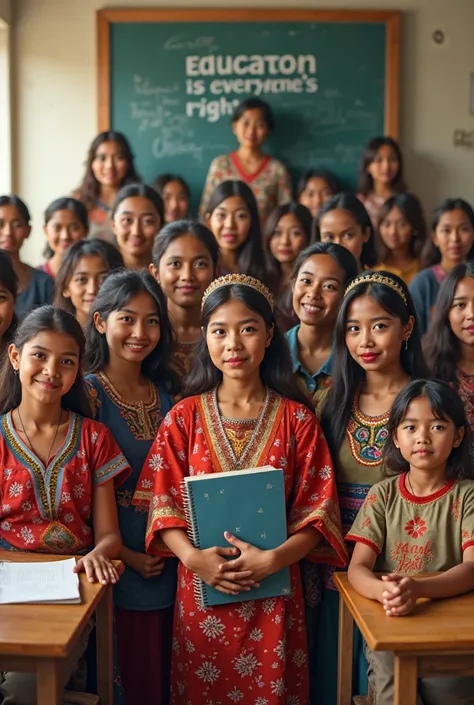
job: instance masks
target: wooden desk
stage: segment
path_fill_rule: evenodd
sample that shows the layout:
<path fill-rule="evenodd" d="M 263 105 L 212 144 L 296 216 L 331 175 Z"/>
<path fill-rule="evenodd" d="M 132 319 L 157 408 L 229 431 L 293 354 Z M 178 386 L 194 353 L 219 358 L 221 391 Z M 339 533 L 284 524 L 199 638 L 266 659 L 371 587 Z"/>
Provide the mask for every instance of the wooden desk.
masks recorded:
<path fill-rule="evenodd" d="M 417 678 L 421 677 L 474 676 L 474 592 L 459 597 L 436 601 L 420 600 L 412 614 L 405 617 L 386 617 L 381 604 L 363 597 L 352 588 L 345 573 L 335 573 L 335 581 L 341 597 L 340 604 L 338 672 L 338 705 L 351 705 L 353 626 L 355 620 L 370 649 L 377 651 L 394 651 L 395 694 L 394 705 L 416 705 Z"/>
<path fill-rule="evenodd" d="M 67 657 L 94 612 L 97 620 L 97 639 L 98 689 L 101 705 L 113 705 L 112 599 L 112 592 L 110 587 L 88 582 L 83 572 L 79 575 L 82 605 L 0 605 L 0 670 L 37 673 L 37 705 L 60 705 L 61 700 L 60 685 L 60 669 L 62 660 Z M 59 560 L 66 557 L 29 553 L 1 552 L 0 559 L 12 561 L 27 562 Z M 124 566 L 116 561 L 116 568 L 121 572 Z"/>

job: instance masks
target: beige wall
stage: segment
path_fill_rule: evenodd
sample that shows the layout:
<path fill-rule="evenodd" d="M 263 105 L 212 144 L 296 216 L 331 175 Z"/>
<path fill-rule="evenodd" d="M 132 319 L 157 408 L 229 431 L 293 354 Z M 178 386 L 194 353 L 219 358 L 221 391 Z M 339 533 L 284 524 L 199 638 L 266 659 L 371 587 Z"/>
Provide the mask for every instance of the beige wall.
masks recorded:
<path fill-rule="evenodd" d="M 0 0 L 0 20 L 5 21 L 3 22 L 9 23 L 11 19 L 11 0 Z"/>
<path fill-rule="evenodd" d="M 25 245 L 25 257 L 33 263 L 39 261 L 42 247 L 41 212 L 52 199 L 69 191 L 78 184 L 87 148 L 96 131 L 95 11 L 106 5 L 98 0 L 15 0 L 13 4 L 15 124 L 14 153 L 15 187 L 31 208 L 34 218 L 34 234 Z M 474 70 L 474 0 L 298 0 L 298 7 L 361 9 L 399 9 L 403 11 L 402 67 L 401 78 L 401 140 L 406 159 L 409 184 L 422 198 L 428 209 L 446 195 L 459 195 L 474 201 L 474 152 L 452 146 L 454 129 L 474 130 L 474 118 L 469 113 L 469 73 Z M 191 7 L 248 6 L 288 7 L 293 4 L 286 0 L 183 0 L 178 5 Z M 176 6 L 175 0 L 160 3 L 156 0 L 113 0 L 112 7 Z M 447 34 L 443 47 L 435 46 L 430 36 L 438 28 Z M 6 1 L 0 0 L 0 16 Z"/>

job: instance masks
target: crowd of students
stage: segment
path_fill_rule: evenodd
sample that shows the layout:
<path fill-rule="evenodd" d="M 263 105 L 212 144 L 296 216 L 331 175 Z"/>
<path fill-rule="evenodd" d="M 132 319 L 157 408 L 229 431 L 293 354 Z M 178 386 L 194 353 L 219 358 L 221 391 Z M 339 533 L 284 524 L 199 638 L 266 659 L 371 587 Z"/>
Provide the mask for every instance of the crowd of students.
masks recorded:
<path fill-rule="evenodd" d="M 92 143 L 82 184 L 74 195 L 57 198 L 45 211 L 46 262 L 36 270 L 20 260 L 20 249 L 31 228 L 29 210 L 18 196 L 0 196 L 0 549 L 83 555 L 77 566 L 91 579 L 114 584 L 115 702 L 127 705 L 241 703 L 252 705 L 336 705 L 338 596 L 333 580 L 334 570 L 347 568 L 355 590 L 381 603 L 387 615 L 398 617 L 413 610 L 417 597 L 442 598 L 474 589 L 474 474 L 471 436 L 474 420 L 474 211 L 462 198 L 448 198 L 439 205 L 428 228 L 419 199 L 406 191 L 400 147 L 388 137 L 374 138 L 363 151 L 358 193 L 341 192 L 334 176 L 318 169 L 306 172 L 294 198 L 286 166 L 264 154 L 264 139 L 275 126 L 269 106 L 253 97 L 237 107 L 232 124 L 239 148 L 213 161 L 203 193 L 199 220 L 189 218 L 190 192 L 183 177 L 166 173 L 149 186 L 140 181 L 126 137 L 116 132 L 101 133 Z M 188 538 L 181 486 L 185 476 L 268 465 L 283 469 L 289 539 L 274 551 L 263 551 L 226 532 L 218 547 L 198 551 Z M 235 598 L 284 566 L 291 566 L 291 595 L 203 609 L 193 591 L 193 575 Z M 369 677 L 379 705 L 393 703 L 393 658 L 369 651 L 356 633 L 354 693 L 367 693 Z M 474 703 L 473 678 L 422 679 L 418 686 L 422 704 Z M 0 675 L 0 694 L 6 704 L 35 702 L 35 677 L 8 671 Z M 79 665 L 87 649 L 86 637 L 62 673 L 65 693 L 86 687 Z M 118 580 L 112 558 L 121 558 L 126 570 Z M 441 574 L 416 582 L 411 575 L 430 571 Z"/>

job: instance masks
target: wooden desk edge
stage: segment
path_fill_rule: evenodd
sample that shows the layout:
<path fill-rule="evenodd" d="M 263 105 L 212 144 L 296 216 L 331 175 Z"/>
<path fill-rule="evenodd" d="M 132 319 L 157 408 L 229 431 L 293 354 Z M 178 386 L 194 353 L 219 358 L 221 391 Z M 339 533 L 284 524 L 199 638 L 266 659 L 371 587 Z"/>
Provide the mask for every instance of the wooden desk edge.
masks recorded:
<path fill-rule="evenodd" d="M 380 639 L 372 639 L 372 635 L 367 629 L 365 623 L 359 624 L 358 617 L 359 613 L 350 593 L 347 589 L 348 580 L 347 573 L 334 573 L 334 580 L 341 598 L 344 602 L 351 615 L 353 620 L 361 632 L 369 648 L 374 651 L 391 651 L 406 655 L 414 655 L 422 653 L 427 656 L 432 655 L 436 655 L 442 649 L 446 652 L 456 653 L 460 655 L 474 653 L 474 646 L 453 644 L 449 644 L 444 641 L 441 645 L 433 641 L 431 649 L 428 644 L 415 642 L 397 641 L 396 642 Z M 375 602 L 357 593 L 358 599 L 369 602 L 370 604 Z M 426 576 L 412 576 L 421 579 Z M 382 618 L 392 619 L 381 615 Z"/>
<path fill-rule="evenodd" d="M 82 631 L 108 590 L 113 588 L 113 584 L 103 585 L 97 582 L 98 589 L 90 602 L 84 601 L 82 585 L 95 585 L 92 583 L 88 583 L 85 573 L 80 574 L 81 607 L 87 607 L 70 638 L 64 646 L 51 649 L 45 657 L 44 652 L 44 644 L 38 645 L 32 644 L 25 647 L 20 644 L 8 644 L 4 646 L 0 641 L 0 657 L 31 658 L 67 658 L 78 636 Z M 22 562 L 21 558 L 27 558 L 26 562 L 34 562 L 38 560 L 46 562 L 68 558 L 72 556 L 60 556 L 56 555 L 27 553 L 0 551 L 0 559 L 11 560 Z M 122 561 L 113 559 L 113 563 L 120 576 L 124 572 L 125 567 Z M 80 605 L 57 605 L 58 608 L 74 608 Z M 78 560 L 82 556 L 73 556 Z M 27 606 L 35 607 L 33 603 Z"/>

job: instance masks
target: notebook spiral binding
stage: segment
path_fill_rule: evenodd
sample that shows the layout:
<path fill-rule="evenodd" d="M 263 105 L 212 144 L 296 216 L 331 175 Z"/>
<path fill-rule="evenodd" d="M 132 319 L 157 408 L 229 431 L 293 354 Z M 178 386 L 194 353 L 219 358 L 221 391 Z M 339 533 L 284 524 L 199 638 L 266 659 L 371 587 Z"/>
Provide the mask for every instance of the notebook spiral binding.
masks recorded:
<path fill-rule="evenodd" d="M 187 526 L 187 534 L 191 542 L 195 548 L 200 549 L 200 544 L 199 529 L 190 499 L 189 486 L 184 480 L 181 483 L 181 489 L 184 509 Z M 202 607 L 208 607 L 205 590 L 205 583 L 195 574 L 193 574 L 193 588 L 195 599 Z"/>

